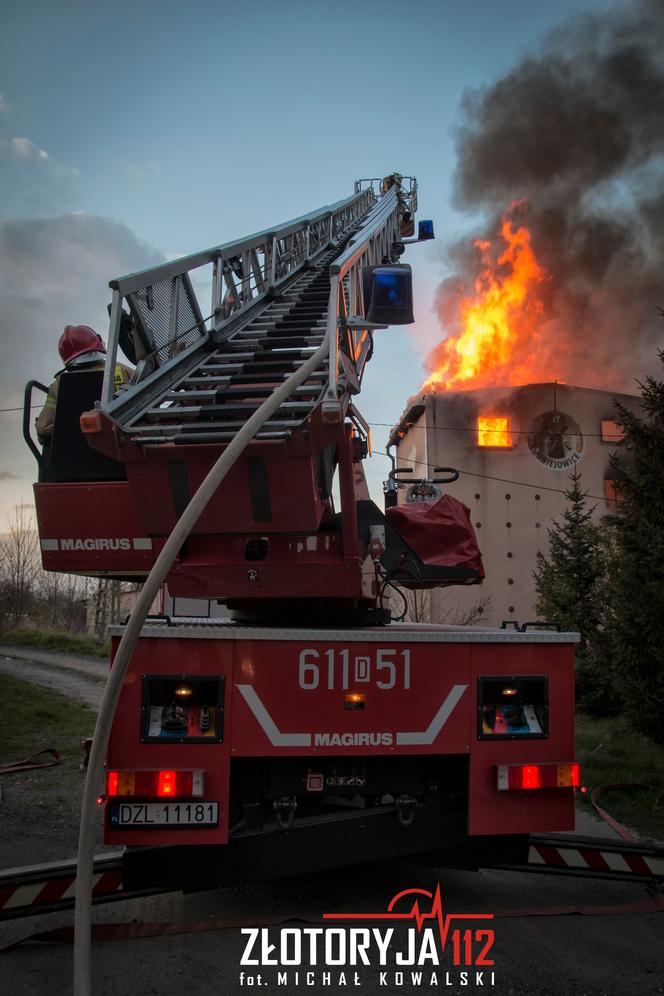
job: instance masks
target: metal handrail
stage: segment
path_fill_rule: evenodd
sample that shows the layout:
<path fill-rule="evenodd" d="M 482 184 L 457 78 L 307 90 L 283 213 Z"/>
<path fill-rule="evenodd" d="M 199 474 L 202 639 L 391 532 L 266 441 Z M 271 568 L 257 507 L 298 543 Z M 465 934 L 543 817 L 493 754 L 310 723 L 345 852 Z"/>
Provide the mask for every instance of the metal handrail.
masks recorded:
<path fill-rule="evenodd" d="M 24 392 L 23 419 L 22 428 L 24 440 L 37 461 L 39 472 L 39 479 L 41 480 L 44 469 L 43 455 L 33 441 L 31 431 L 32 392 L 35 388 L 47 394 L 49 389 L 47 386 L 35 380 L 31 380 L 27 382 Z"/>
<path fill-rule="evenodd" d="M 236 326 L 238 318 L 246 310 L 255 306 L 351 228 L 371 207 L 375 200 L 374 190 L 367 188 L 335 203 L 271 229 L 112 280 L 109 287 L 113 290 L 102 401 L 107 405 L 114 396 L 114 369 L 117 357 L 124 301 L 128 303 L 134 321 L 159 367 L 173 358 L 175 353 L 211 336 L 223 340 L 227 326 Z M 192 272 L 206 265 L 211 266 L 211 326 L 208 330 L 203 315 L 191 278 Z M 150 326 L 150 322 L 159 327 L 159 337 Z"/>
<path fill-rule="evenodd" d="M 400 240 L 399 231 L 404 210 L 415 211 L 417 204 L 417 181 L 412 177 L 407 192 L 394 186 L 380 197 L 365 223 L 354 236 L 346 249 L 330 266 L 330 289 L 327 326 L 330 342 L 328 384 L 322 409 L 331 420 L 342 417 L 341 395 L 347 392 L 358 393 L 365 364 L 372 350 L 371 328 L 360 326 L 364 312 L 363 291 L 361 270 L 364 265 L 376 265 L 393 258 L 394 247 Z M 347 337 L 347 350 L 356 372 L 350 382 L 347 372 L 340 372 L 340 353 L 343 335 Z M 354 328 L 346 327 L 345 323 L 348 318 L 357 318 L 359 327 Z M 356 181 L 356 189 L 360 189 L 362 183 L 375 181 Z"/>

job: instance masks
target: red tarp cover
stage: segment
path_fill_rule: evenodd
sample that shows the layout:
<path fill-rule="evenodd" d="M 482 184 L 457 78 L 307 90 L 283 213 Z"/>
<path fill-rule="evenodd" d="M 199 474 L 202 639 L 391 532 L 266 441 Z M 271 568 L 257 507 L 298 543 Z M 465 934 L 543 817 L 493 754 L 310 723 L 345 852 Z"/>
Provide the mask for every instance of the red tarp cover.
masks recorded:
<path fill-rule="evenodd" d="M 390 523 L 425 565 L 441 567 L 461 567 L 476 570 L 481 578 L 485 577 L 481 556 L 472 524 L 469 510 L 463 503 L 449 495 L 445 495 L 436 502 L 416 502 L 388 508 L 385 514 Z"/>

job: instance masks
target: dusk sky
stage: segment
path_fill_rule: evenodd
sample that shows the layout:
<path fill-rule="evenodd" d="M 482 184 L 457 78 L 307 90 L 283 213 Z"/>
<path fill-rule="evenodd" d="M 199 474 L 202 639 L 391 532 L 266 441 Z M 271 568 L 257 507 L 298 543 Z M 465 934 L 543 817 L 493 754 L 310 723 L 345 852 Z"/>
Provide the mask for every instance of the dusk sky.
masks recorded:
<path fill-rule="evenodd" d="M 0 381 L 4 409 L 22 406 L 23 384 L 32 377 L 48 383 L 59 366 L 56 343 L 65 323 L 89 323 L 106 336 L 109 279 L 160 260 L 228 241 L 285 221 L 351 194 L 355 177 L 376 177 L 395 170 L 418 177 L 421 218 L 433 218 L 438 241 L 409 249 L 404 259 L 415 267 L 416 325 L 381 333 L 358 406 L 370 422 L 393 424 L 424 377 L 423 357 L 443 335 L 433 308 L 434 291 L 445 275 L 445 246 L 478 224 L 477 214 L 455 212 L 450 204 L 455 160 L 454 131 L 465 91 L 490 85 L 539 43 L 542 34 L 573 14 L 615 6 L 603 0 L 467 0 L 412 0 L 408 3 L 299 2 L 236 4 L 208 0 L 98 3 L 93 0 L 3 0 L 0 17 Z M 21 440 L 21 414 L 5 411 L 1 416 L 0 517 L 17 501 L 31 503 L 35 463 Z M 374 495 L 388 470 L 387 459 L 376 457 L 366 466 Z M 374 444 L 382 451 L 387 430 L 376 426 Z"/>

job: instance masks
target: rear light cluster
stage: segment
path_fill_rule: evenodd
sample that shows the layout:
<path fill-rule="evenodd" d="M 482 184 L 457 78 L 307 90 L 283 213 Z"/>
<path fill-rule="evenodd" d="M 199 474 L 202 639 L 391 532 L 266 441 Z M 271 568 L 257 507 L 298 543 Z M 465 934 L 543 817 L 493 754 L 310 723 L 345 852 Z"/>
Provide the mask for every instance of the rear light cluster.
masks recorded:
<path fill-rule="evenodd" d="M 560 788 L 576 788 L 580 786 L 580 765 L 576 763 L 544 763 L 546 764 L 504 765 L 497 765 L 497 790 L 522 790 Z"/>
<path fill-rule="evenodd" d="M 138 797 L 183 798 L 202 797 L 204 793 L 204 773 L 202 769 L 184 771 L 168 770 L 108 770 L 107 775 L 107 797 Z"/>

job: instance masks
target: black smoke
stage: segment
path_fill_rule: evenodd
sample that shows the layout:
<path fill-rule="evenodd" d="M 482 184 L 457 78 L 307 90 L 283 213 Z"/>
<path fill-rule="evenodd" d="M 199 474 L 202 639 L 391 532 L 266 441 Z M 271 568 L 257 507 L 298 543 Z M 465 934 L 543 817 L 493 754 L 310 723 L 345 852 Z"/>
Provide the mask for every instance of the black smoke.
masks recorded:
<path fill-rule="evenodd" d="M 465 211 L 483 211 L 486 220 L 474 237 L 495 238 L 502 214 L 519 201 L 511 216 L 528 224 L 537 258 L 551 276 L 543 291 L 545 310 L 538 342 L 531 344 L 544 379 L 557 378 L 582 385 L 633 391 L 636 379 L 657 366 L 656 350 L 664 330 L 657 308 L 664 302 L 664 1 L 640 0 L 630 5 L 574 18 L 546 37 L 535 52 L 523 58 L 515 68 L 491 86 L 465 94 L 456 139 L 455 205 Z M 473 285 L 480 261 L 470 238 L 452 247 L 449 254 L 453 274 L 438 288 L 438 313 L 447 334 L 456 332 L 454 317 L 459 294 Z"/>

